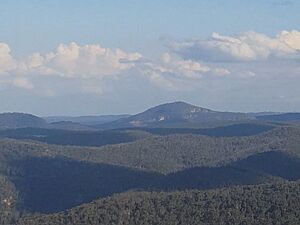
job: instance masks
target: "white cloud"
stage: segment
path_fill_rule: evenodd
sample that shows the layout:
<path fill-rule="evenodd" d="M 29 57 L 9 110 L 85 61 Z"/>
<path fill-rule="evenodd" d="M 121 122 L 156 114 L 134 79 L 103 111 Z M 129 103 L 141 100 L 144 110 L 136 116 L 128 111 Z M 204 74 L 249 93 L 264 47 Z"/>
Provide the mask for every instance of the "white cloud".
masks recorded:
<path fill-rule="evenodd" d="M 265 61 L 273 58 L 288 59 L 300 59 L 300 32 L 295 30 L 291 31 L 283 31 L 274 37 L 270 37 L 264 34 L 253 32 L 248 32 L 233 36 L 224 36 L 214 32 L 209 39 L 203 40 L 198 39 L 189 41 L 171 43 L 170 46 L 171 50 L 186 59 L 202 60 L 206 61 L 215 62 L 242 61 Z"/>
<path fill-rule="evenodd" d="M 127 53 L 119 49 L 114 49 L 104 48 L 99 45 L 87 45 L 81 46 L 73 42 L 67 45 L 65 44 L 60 44 L 54 52 L 51 52 L 43 56 L 38 53 L 32 55 L 24 62 L 20 66 L 20 72 L 51 75 L 57 75 L 63 77 L 98 78 L 102 78 L 106 76 L 113 76 L 125 71 L 133 67 L 136 61 L 138 61 L 142 56 L 138 53 Z"/>
<path fill-rule="evenodd" d="M 152 62 L 146 62 L 139 65 L 140 69 L 139 73 L 144 75 L 150 82 L 159 87 L 164 89 L 171 90 L 179 90 L 182 85 L 183 81 L 199 80 L 204 74 L 209 72 L 210 68 L 205 65 L 201 64 L 201 63 L 190 60 L 186 60 L 178 59 L 168 53 L 164 53 L 161 57 L 161 61 L 156 63 Z"/>
<path fill-rule="evenodd" d="M 184 60 L 168 53 L 164 53 L 161 57 L 161 61 L 155 63 L 151 62 L 147 62 L 141 65 L 140 73 L 145 75 L 153 84 L 164 89 L 169 90 L 185 90 L 190 89 L 200 83 L 202 78 L 207 77 L 214 77 L 225 76 L 231 74 L 231 73 L 228 69 L 216 67 L 211 67 L 199 62 L 192 60 Z"/>
<path fill-rule="evenodd" d="M 152 61 L 135 52 L 126 52 L 120 49 L 105 48 L 98 45 L 79 45 L 74 42 L 67 44 L 61 44 L 54 50 L 45 54 L 37 53 L 32 54 L 25 58 L 17 60 L 11 55 L 11 51 L 8 45 L 0 42 L 0 80 L 2 86 L 11 86 L 31 90 L 35 93 L 44 94 L 48 96 L 56 96 L 68 93 L 86 93 L 98 95 L 102 95 L 119 87 L 129 86 L 138 82 L 144 82 L 162 89 L 176 91 L 194 90 L 207 84 L 212 86 L 216 83 L 242 80 L 246 82 L 251 79 L 258 79 L 269 76 L 299 76 L 300 43 L 300 32 L 295 31 L 283 31 L 273 37 L 254 32 L 248 32 L 232 36 L 224 36 L 214 32 L 211 37 L 206 40 L 195 39 L 190 41 L 171 43 L 169 52 L 163 53 L 159 61 Z M 274 62 L 272 59 L 286 59 Z"/>
<path fill-rule="evenodd" d="M 10 55 L 11 51 L 8 45 L 4 43 L 0 43 L 0 75 L 6 74 L 10 71 L 14 69 L 16 67 L 16 63 L 12 56 Z"/>
<path fill-rule="evenodd" d="M 164 53 L 162 56 L 162 66 L 166 72 L 172 73 L 175 74 L 180 77 L 193 78 L 198 78 L 202 76 L 202 74 L 206 73 L 210 71 L 210 68 L 205 65 L 201 64 L 201 63 L 190 60 L 185 60 L 175 59 L 168 53 Z"/>

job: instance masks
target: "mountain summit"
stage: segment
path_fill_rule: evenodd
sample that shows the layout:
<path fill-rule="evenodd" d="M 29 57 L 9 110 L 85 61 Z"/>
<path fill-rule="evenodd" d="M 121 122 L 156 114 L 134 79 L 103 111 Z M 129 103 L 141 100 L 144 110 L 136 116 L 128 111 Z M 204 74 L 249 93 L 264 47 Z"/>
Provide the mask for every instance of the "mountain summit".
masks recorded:
<path fill-rule="evenodd" d="M 141 113 L 122 119 L 104 125 L 104 128 L 136 127 L 158 127 L 166 125 L 167 126 L 176 126 L 179 124 L 201 124 L 214 122 L 225 121 L 240 121 L 244 120 L 253 119 L 249 114 L 244 113 L 222 112 L 214 111 L 209 109 L 196 106 L 183 102 L 174 102 L 160 105 L 149 109 Z"/>
<path fill-rule="evenodd" d="M 214 111 L 208 109 L 196 106 L 183 102 L 174 102 L 172 103 L 168 103 L 157 106 L 149 109 L 144 112 L 140 113 L 129 118 L 130 119 L 132 124 L 143 122 L 144 123 L 152 123 L 168 121 L 179 121 L 190 120 L 196 117 L 200 113 L 209 113 Z"/>

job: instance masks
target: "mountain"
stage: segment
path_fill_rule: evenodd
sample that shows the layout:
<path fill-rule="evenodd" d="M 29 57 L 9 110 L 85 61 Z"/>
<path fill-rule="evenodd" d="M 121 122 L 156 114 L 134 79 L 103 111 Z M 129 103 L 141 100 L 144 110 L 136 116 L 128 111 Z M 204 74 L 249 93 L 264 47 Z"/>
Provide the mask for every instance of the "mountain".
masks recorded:
<path fill-rule="evenodd" d="M 111 122 L 119 119 L 128 117 L 131 115 L 124 114 L 122 115 L 110 115 L 92 116 L 80 116 L 76 117 L 62 116 L 58 116 L 44 117 L 45 120 L 49 123 L 64 122 L 68 121 L 69 122 L 78 123 L 84 125 L 89 125 L 87 126 L 94 125 L 99 125 L 105 123 Z"/>
<path fill-rule="evenodd" d="M 141 113 L 125 118 L 121 119 L 108 123 L 99 126 L 99 128 L 109 128 L 132 127 L 150 127 L 173 126 L 185 124 L 202 124 L 209 123 L 226 122 L 224 121 L 230 122 L 250 120 L 254 120 L 254 117 L 245 113 L 221 112 L 215 111 L 208 109 L 196 106 L 183 102 L 174 102 L 160 105 L 149 109 Z"/>
<path fill-rule="evenodd" d="M 43 119 L 39 117 L 30 114 L 20 113 L 4 113 L 0 114 L 0 129 L 11 129 L 29 127 L 45 127 L 47 126 L 47 122 Z"/>

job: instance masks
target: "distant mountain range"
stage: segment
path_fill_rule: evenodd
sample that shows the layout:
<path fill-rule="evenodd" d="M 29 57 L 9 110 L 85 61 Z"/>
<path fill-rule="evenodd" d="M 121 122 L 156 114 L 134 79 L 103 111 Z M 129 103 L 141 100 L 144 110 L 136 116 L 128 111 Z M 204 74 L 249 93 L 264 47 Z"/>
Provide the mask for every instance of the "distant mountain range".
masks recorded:
<path fill-rule="evenodd" d="M 248 113 L 226 112 L 221 112 L 196 106 L 183 102 L 174 102 L 157 106 L 132 116 L 126 114 L 122 115 L 87 116 L 71 117 L 49 117 L 41 118 L 30 114 L 18 113 L 6 113 L 0 114 L 0 129 L 13 129 L 30 127 L 39 128 L 73 130 L 84 130 L 107 129 L 150 127 L 182 127 L 200 127 L 206 124 L 220 124 L 236 122 L 254 121 L 258 120 L 269 121 L 300 121 L 300 113 L 294 113 L 276 114 L 272 112 L 268 113 Z"/>
<path fill-rule="evenodd" d="M 0 114 L 0 129 L 8 129 L 31 128 L 39 128 L 52 129 L 69 130 L 84 131 L 88 131 L 97 130 L 97 128 L 92 127 L 92 125 L 96 126 L 105 123 L 111 122 L 119 119 L 128 117 L 130 115 L 114 115 L 92 116 L 68 117 L 67 116 L 63 117 L 56 116 L 43 118 L 30 114 L 23 113 L 19 113 L 13 112 L 15 113 L 4 113 Z"/>
<path fill-rule="evenodd" d="M 282 114 L 272 115 L 268 115 L 258 116 L 257 119 L 262 120 L 277 121 L 282 122 L 299 121 L 300 121 L 300 113 L 284 113 Z"/>
<path fill-rule="evenodd" d="M 125 114 L 121 115 L 110 115 L 90 116 L 79 116 L 75 117 L 67 116 L 56 116 L 44 117 L 45 120 L 49 123 L 53 123 L 65 121 L 70 122 L 77 123 L 90 126 L 91 125 L 98 125 L 106 123 L 120 119 L 129 117 L 131 115 Z"/>

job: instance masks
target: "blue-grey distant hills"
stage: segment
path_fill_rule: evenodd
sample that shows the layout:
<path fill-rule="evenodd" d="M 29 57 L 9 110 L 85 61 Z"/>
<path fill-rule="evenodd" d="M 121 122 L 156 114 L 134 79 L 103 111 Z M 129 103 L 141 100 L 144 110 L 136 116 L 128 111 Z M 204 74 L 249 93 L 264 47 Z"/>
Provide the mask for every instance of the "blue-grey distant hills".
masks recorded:
<path fill-rule="evenodd" d="M 30 114 L 22 113 L 3 113 L 1 114 L 0 115 L 0 128 L 5 129 L 13 129 L 20 128 L 33 127 L 37 127 L 42 128 L 40 127 L 45 127 L 48 125 L 46 121 L 45 120 L 41 118 Z"/>
<path fill-rule="evenodd" d="M 0 129 L 8 129 L 31 128 L 41 128 L 50 129 L 73 130 L 80 131 L 89 130 L 93 130 L 97 129 L 90 126 L 93 125 L 99 125 L 105 123 L 111 122 L 119 119 L 128 117 L 130 115 L 114 115 L 92 116 L 66 117 L 68 116 L 60 117 L 56 116 L 52 117 L 47 117 L 43 118 L 30 114 L 13 112 L 15 113 L 0 113 Z"/>
<path fill-rule="evenodd" d="M 252 113 L 224 112 L 216 111 L 182 102 L 174 102 L 156 106 L 136 115 L 126 115 L 128 114 L 118 115 L 88 116 L 69 117 L 65 116 L 57 116 L 41 118 L 30 114 L 20 113 L 4 113 L 0 114 L 0 129 L 37 128 L 51 129 L 72 130 L 80 131 L 95 130 L 99 129 L 104 130 L 108 129 L 131 128 L 141 128 L 146 127 L 155 128 L 159 127 L 164 128 L 189 128 L 214 125 L 222 125 L 229 123 L 264 121 L 277 121 L 281 122 L 292 121 L 300 121 L 300 113 L 283 113 L 281 114 L 272 112 L 264 113 Z"/>
<path fill-rule="evenodd" d="M 284 113 L 280 114 L 274 115 L 269 115 L 257 116 L 257 119 L 261 120 L 272 121 L 285 122 L 300 121 L 300 113 Z"/>
<path fill-rule="evenodd" d="M 92 125 L 98 125 L 114 121 L 122 118 L 126 118 L 130 116 L 131 115 L 125 114 L 121 114 L 123 115 L 109 115 L 89 116 L 56 116 L 44 117 L 45 120 L 49 123 L 66 122 L 70 122 L 85 125 L 89 126 Z"/>

